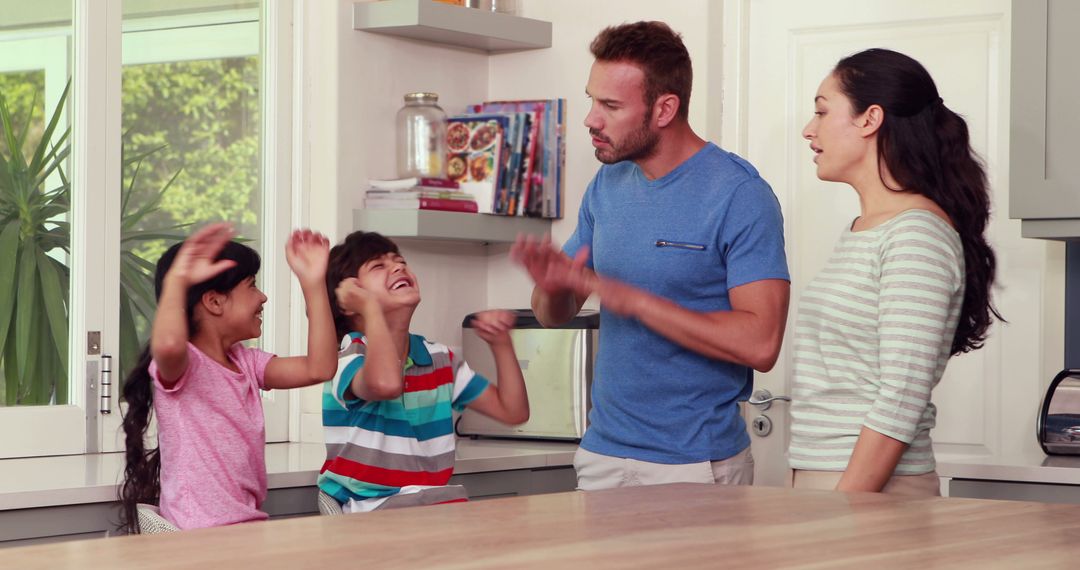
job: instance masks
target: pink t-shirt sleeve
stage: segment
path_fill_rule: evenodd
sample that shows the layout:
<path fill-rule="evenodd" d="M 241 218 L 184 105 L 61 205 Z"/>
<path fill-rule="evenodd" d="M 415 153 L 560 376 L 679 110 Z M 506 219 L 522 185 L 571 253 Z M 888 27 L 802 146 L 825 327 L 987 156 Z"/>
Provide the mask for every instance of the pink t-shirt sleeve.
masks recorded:
<path fill-rule="evenodd" d="M 161 390 L 167 393 L 175 393 L 181 390 L 187 384 L 186 380 L 191 374 L 192 370 L 198 369 L 204 357 L 201 351 L 197 350 L 192 350 L 194 347 L 189 341 L 188 346 L 188 360 L 187 367 L 171 388 L 166 388 L 163 384 L 159 374 L 158 366 L 156 360 L 152 359 L 148 367 L 148 371 L 156 389 Z"/>
<path fill-rule="evenodd" d="M 256 381 L 258 388 L 265 389 L 265 370 L 270 360 L 277 355 L 257 349 L 245 347 L 237 344 L 230 351 L 231 358 L 245 376 Z M 188 366 L 171 388 L 164 387 L 160 378 L 156 361 L 152 360 L 148 368 L 149 373 L 157 389 L 170 393 L 175 393 L 182 389 L 193 372 L 206 364 L 209 359 L 202 351 L 198 350 L 189 341 L 188 346 Z"/>
<path fill-rule="evenodd" d="M 236 345 L 233 349 L 233 354 L 236 364 L 240 367 L 242 371 L 254 378 L 259 388 L 265 390 L 265 372 L 268 364 L 276 355 L 262 350 Z"/>

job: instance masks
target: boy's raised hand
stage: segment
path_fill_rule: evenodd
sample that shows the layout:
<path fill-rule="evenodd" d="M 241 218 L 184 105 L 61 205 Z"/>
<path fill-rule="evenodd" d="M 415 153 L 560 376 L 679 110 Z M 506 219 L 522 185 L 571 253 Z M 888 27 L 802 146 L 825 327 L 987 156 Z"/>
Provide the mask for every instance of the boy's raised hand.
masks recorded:
<path fill-rule="evenodd" d="M 231 224 L 222 222 L 209 225 L 196 232 L 184 241 L 168 271 L 169 276 L 179 280 L 185 287 L 203 282 L 235 266 L 235 262 L 231 260 L 216 260 L 217 256 L 228 242 L 234 237 L 235 233 Z"/>
<path fill-rule="evenodd" d="M 474 314 L 472 325 L 478 336 L 490 345 L 510 344 L 511 340 L 509 332 L 513 327 L 516 318 L 511 312 L 504 310 L 489 310 Z"/>
<path fill-rule="evenodd" d="M 329 254 L 329 240 L 322 234 L 308 229 L 296 230 L 290 235 L 285 248 L 287 262 L 293 272 L 303 285 L 315 285 L 322 286 L 327 271 Z"/>
<path fill-rule="evenodd" d="M 529 419 L 529 404 L 523 374 L 512 343 L 510 333 L 515 321 L 513 313 L 503 310 L 491 310 L 478 313 L 473 318 L 472 325 L 478 336 L 489 344 L 496 366 L 497 382 L 486 389 L 472 402 L 468 404 L 470 408 L 508 425 L 515 425 L 523 423 Z"/>
<path fill-rule="evenodd" d="M 335 293 L 338 304 L 344 314 L 349 315 L 364 315 L 369 313 L 374 309 L 378 309 L 379 306 L 374 296 L 360 286 L 358 279 L 354 278 L 346 278 L 341 281 L 335 289 Z"/>

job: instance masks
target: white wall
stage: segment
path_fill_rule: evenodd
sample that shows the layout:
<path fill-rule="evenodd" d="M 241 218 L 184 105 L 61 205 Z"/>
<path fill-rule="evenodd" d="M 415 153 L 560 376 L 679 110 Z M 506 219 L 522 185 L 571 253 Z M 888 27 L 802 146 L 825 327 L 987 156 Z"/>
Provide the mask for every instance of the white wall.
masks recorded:
<path fill-rule="evenodd" d="M 352 30 L 352 0 L 306 2 L 303 29 L 306 36 L 304 82 L 308 102 L 303 109 L 311 133 L 308 150 L 310 168 L 307 180 L 312 224 L 339 242 L 351 231 L 353 210 L 359 206 L 369 178 L 395 178 L 395 116 L 407 92 L 428 91 L 439 93 L 441 106 L 450 114 L 461 112 L 466 104 L 485 99 L 487 92 L 488 59 L 486 55 Z M 486 307 L 487 262 L 481 245 L 399 244 L 419 279 L 424 299 L 414 318 L 414 331 L 448 344 L 460 344 L 460 322 L 465 313 Z M 301 401 L 300 439 L 321 441 L 319 388 L 306 389 Z"/>

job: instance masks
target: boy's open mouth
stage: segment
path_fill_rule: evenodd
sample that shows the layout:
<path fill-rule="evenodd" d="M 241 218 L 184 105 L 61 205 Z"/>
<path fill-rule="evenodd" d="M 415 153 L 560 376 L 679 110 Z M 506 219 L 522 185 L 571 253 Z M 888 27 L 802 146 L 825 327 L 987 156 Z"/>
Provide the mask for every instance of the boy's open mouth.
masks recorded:
<path fill-rule="evenodd" d="M 407 278 L 400 278 L 392 283 L 390 287 L 390 291 L 398 290 L 404 288 L 412 287 L 411 281 Z"/>

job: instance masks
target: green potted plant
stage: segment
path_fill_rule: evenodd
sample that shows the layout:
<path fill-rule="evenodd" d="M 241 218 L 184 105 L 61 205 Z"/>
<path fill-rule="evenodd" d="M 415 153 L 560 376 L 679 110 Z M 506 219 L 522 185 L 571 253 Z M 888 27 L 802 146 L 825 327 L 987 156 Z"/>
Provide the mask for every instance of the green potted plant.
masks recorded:
<path fill-rule="evenodd" d="M 0 365 L 4 379 L 3 406 L 69 403 L 67 375 L 70 232 L 69 214 L 71 185 L 63 166 L 70 153 L 70 126 L 56 134 L 70 88 L 69 82 L 35 146 L 25 149 L 31 122 L 31 111 L 18 123 L 0 91 L 0 133 L 5 147 L 0 147 Z M 182 171 L 178 170 L 161 189 L 153 190 L 138 205 L 133 198 L 138 192 L 139 171 L 146 159 L 166 147 L 160 146 L 132 157 L 123 151 L 122 164 L 127 182 L 122 189 L 119 370 L 126 370 L 139 353 L 139 328 L 152 319 L 155 305 L 152 278 L 155 263 L 138 255 L 139 245 L 161 239 L 168 245 L 184 238 L 185 223 L 151 231 L 144 228 L 146 218 L 159 209 L 162 197 Z M 54 172 L 60 181 L 56 188 L 45 187 Z"/>
<path fill-rule="evenodd" d="M 52 114 L 37 145 L 24 155 L 24 148 L 31 123 L 29 111 L 21 128 L 17 128 L 4 96 L 0 92 L 0 131 L 7 153 L 0 149 L 0 351 L 5 382 L 4 405 L 30 405 L 68 402 L 67 384 L 68 298 L 69 269 L 61 260 L 70 256 L 70 225 L 64 218 L 70 207 L 70 184 L 61 167 L 70 153 L 68 127 L 53 140 L 70 87 L 69 83 Z M 62 182 L 57 188 L 46 189 L 46 182 L 55 171 Z"/>

